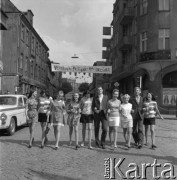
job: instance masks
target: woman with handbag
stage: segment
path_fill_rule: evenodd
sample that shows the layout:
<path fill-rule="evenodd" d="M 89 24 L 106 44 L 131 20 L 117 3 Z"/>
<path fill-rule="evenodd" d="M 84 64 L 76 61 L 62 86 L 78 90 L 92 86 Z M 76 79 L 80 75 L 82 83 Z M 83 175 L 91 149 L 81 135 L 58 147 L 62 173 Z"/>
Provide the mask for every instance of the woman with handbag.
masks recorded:
<path fill-rule="evenodd" d="M 33 143 L 34 139 L 33 135 L 35 126 L 38 121 L 38 113 L 37 108 L 38 104 L 37 97 L 37 91 L 35 90 L 31 90 L 29 95 L 29 99 L 28 99 L 26 104 L 27 106 L 27 123 L 29 127 L 30 137 L 29 146 L 27 147 L 31 148 Z"/>
<path fill-rule="evenodd" d="M 58 150 L 59 146 L 58 147 L 60 135 L 60 130 L 61 126 L 64 126 L 65 124 L 66 113 L 64 99 L 63 101 L 64 93 L 61 89 L 58 93 L 56 98 L 52 101 L 51 102 L 51 116 L 52 114 L 51 122 L 51 126 L 53 126 L 54 130 L 54 135 L 56 140 L 55 147 L 55 148 L 53 149 Z"/>
<path fill-rule="evenodd" d="M 72 143 L 72 139 L 73 127 L 75 132 L 76 150 L 80 147 L 78 144 L 78 128 L 80 120 L 80 115 L 81 111 L 79 101 L 79 95 L 78 93 L 74 93 L 73 101 L 71 101 L 68 107 L 68 111 L 67 109 L 68 114 L 68 118 L 67 123 L 69 127 L 69 136 L 70 140 L 69 145 L 73 144 Z"/>

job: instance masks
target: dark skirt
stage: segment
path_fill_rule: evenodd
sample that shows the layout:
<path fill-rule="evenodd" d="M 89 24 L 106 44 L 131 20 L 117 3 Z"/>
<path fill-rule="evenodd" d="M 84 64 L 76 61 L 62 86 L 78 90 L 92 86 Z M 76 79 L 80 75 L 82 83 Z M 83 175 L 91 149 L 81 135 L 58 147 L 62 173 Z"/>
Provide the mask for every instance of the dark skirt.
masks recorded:
<path fill-rule="evenodd" d="M 144 120 L 143 124 L 146 125 L 155 125 L 155 118 L 144 118 Z"/>
<path fill-rule="evenodd" d="M 41 122 L 47 122 L 47 115 L 44 113 L 39 113 L 38 116 L 38 121 Z"/>
<path fill-rule="evenodd" d="M 93 123 L 93 115 L 92 114 L 88 115 L 84 114 L 81 114 L 80 123 Z"/>

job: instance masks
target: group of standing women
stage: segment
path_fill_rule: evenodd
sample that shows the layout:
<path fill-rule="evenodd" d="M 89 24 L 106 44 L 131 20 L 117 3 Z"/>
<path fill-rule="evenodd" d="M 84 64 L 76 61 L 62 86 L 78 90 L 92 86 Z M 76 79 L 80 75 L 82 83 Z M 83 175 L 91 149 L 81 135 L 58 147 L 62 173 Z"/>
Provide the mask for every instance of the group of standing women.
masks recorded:
<path fill-rule="evenodd" d="M 127 148 L 131 148 L 131 144 L 132 128 L 135 129 L 135 118 L 137 118 L 133 114 L 138 112 L 144 115 L 144 119 L 146 143 L 148 143 L 147 136 L 148 128 L 149 124 L 151 126 L 151 130 L 152 148 L 156 148 L 155 141 L 155 135 L 154 131 L 155 119 L 156 113 L 162 118 L 160 114 L 158 109 L 157 104 L 152 98 L 152 94 L 148 93 L 145 100 L 142 104 L 141 108 L 136 109 L 133 103 L 129 103 L 130 96 L 127 94 L 122 95 L 120 100 L 118 99 L 119 95 L 119 90 L 114 89 L 112 95 L 112 99 L 108 100 L 103 94 L 102 87 L 98 87 L 97 92 L 98 96 L 93 98 L 88 90 L 83 94 L 83 98 L 79 101 L 79 93 L 74 93 L 72 100 L 66 108 L 64 100 L 64 95 L 63 91 L 59 91 L 54 99 L 47 97 L 44 90 L 41 92 L 41 96 L 37 99 L 37 91 L 31 91 L 27 104 L 28 109 L 27 112 L 27 123 L 29 124 L 30 138 L 28 147 L 31 148 L 33 144 L 34 140 L 34 129 L 37 122 L 41 123 L 42 134 L 41 147 L 43 149 L 48 140 L 47 136 L 47 132 L 50 128 L 48 127 L 53 126 L 54 130 L 55 141 L 55 145 L 54 149 L 57 150 L 59 146 L 60 132 L 60 128 L 67 123 L 69 127 L 69 145 L 73 144 L 72 143 L 72 135 L 74 130 L 75 136 L 75 145 L 76 149 L 85 146 L 86 133 L 86 129 L 88 125 L 88 148 L 92 150 L 91 138 L 92 140 L 92 125 L 94 121 L 95 135 L 95 140 L 96 146 L 100 147 L 99 140 L 99 125 L 101 121 L 102 125 L 101 145 L 104 150 L 105 146 L 105 140 L 107 132 L 107 128 L 109 125 L 109 133 L 110 145 L 116 148 L 117 146 L 117 131 L 118 127 L 123 127 L 123 134 Z M 82 141 L 79 146 L 78 130 L 80 122 L 82 125 Z M 134 137 L 134 131 L 132 136 Z M 134 138 L 136 144 L 137 142 Z"/>

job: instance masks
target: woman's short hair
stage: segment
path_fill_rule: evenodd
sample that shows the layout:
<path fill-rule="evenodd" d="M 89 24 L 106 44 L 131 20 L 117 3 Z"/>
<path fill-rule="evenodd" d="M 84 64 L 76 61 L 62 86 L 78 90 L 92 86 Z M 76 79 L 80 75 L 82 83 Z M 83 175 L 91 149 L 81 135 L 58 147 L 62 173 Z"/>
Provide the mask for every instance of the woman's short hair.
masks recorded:
<path fill-rule="evenodd" d="M 125 93 L 122 97 L 122 99 L 128 98 L 129 99 L 130 99 L 130 95 L 126 94 Z"/>
<path fill-rule="evenodd" d="M 119 94 L 119 90 L 117 89 L 113 89 L 112 93 L 118 92 Z"/>

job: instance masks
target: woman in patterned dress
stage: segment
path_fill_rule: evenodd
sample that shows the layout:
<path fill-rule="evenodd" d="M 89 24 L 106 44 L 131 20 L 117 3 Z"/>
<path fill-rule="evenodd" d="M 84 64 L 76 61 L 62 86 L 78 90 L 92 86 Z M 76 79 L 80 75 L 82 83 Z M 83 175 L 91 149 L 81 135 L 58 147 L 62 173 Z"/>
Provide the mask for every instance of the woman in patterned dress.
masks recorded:
<path fill-rule="evenodd" d="M 44 142 L 45 144 L 48 140 L 45 132 L 46 130 L 47 124 L 49 119 L 50 109 L 50 101 L 47 97 L 45 91 L 42 90 L 40 94 L 42 95 L 39 97 L 38 110 L 38 120 L 41 124 L 42 132 L 42 137 L 41 148 L 44 148 Z"/>
<path fill-rule="evenodd" d="M 78 93 L 74 93 L 74 96 L 73 101 L 71 101 L 68 107 L 68 111 L 67 109 L 68 115 L 68 119 L 67 123 L 69 127 L 69 136 L 70 140 L 69 145 L 73 144 L 72 143 L 72 139 L 73 127 L 75 132 L 76 150 L 80 147 L 78 144 L 78 128 L 80 120 L 80 113 L 81 111 L 79 102 L 78 98 L 79 100 L 79 95 Z"/>
<path fill-rule="evenodd" d="M 58 144 L 59 146 L 60 131 L 61 126 L 64 126 L 65 124 L 65 118 L 64 118 L 66 114 L 65 105 L 63 98 L 64 97 L 64 93 L 61 89 L 58 93 L 56 98 L 52 101 L 51 102 L 51 116 L 52 114 L 51 122 L 51 126 L 53 126 L 54 130 L 54 135 L 56 140 L 55 147 L 55 148 L 53 149 L 58 150 L 59 147 Z"/>
<path fill-rule="evenodd" d="M 119 126 L 120 120 L 119 110 L 121 102 L 117 99 L 119 95 L 119 90 L 115 89 L 113 91 L 113 95 L 112 99 L 109 100 L 107 106 L 108 110 L 107 108 L 108 117 L 109 127 L 109 132 L 110 144 L 116 148 L 117 146 L 117 127 Z M 112 143 L 112 133 L 114 137 L 114 146 Z"/>
<path fill-rule="evenodd" d="M 28 107 L 27 114 L 27 122 L 29 126 L 30 137 L 29 146 L 27 147 L 31 148 L 34 140 L 34 136 L 33 138 L 34 135 L 33 132 L 34 134 L 34 129 L 36 124 L 38 121 L 38 112 L 37 110 L 38 102 L 36 98 L 37 98 L 37 92 L 36 90 L 32 90 L 29 95 L 29 99 L 27 101 L 27 109 Z"/>
<path fill-rule="evenodd" d="M 162 120 L 163 120 L 163 118 L 160 113 L 157 106 L 157 103 L 156 103 L 154 95 L 151 93 L 147 93 L 145 100 L 143 104 L 144 120 L 143 124 L 145 125 L 145 135 L 146 141 L 145 145 L 148 145 L 148 130 L 150 125 L 151 136 L 152 144 L 152 149 L 157 148 L 157 146 L 155 144 L 155 121 L 156 115 L 157 113 Z"/>

